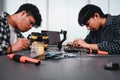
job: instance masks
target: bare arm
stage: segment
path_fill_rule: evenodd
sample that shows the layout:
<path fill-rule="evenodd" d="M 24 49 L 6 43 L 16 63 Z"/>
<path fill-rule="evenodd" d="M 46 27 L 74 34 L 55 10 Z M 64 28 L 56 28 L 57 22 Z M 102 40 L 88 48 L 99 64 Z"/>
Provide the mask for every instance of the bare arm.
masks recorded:
<path fill-rule="evenodd" d="M 8 50 L 7 48 L 6 53 L 10 53 L 10 50 L 12 50 L 12 52 L 16 52 L 19 51 L 23 49 L 27 49 L 29 47 L 30 43 L 28 39 L 24 38 L 19 38 L 15 43 L 8 47 Z"/>
<path fill-rule="evenodd" d="M 80 47 L 87 48 L 95 50 L 99 50 L 98 45 L 96 44 L 91 44 L 87 43 L 82 39 L 80 38 L 73 41 L 73 46 L 76 47 Z"/>

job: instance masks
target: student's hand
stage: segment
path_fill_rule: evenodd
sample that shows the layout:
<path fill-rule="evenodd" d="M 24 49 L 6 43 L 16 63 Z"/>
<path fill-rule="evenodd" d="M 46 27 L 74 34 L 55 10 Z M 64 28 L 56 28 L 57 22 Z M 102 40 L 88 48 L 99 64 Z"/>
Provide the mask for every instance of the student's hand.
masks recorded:
<path fill-rule="evenodd" d="M 65 44 L 69 46 L 70 44 L 72 47 L 73 43 L 74 42 L 68 42 Z"/>
<path fill-rule="evenodd" d="M 79 38 L 80 39 L 75 39 L 73 42 L 73 46 L 76 47 L 81 47 L 86 48 L 86 47 L 88 43 L 86 43 L 83 39 Z"/>
<path fill-rule="evenodd" d="M 12 52 L 16 52 L 22 50 L 23 49 L 27 49 L 30 45 L 30 41 L 28 39 L 24 38 L 19 38 L 12 46 Z"/>

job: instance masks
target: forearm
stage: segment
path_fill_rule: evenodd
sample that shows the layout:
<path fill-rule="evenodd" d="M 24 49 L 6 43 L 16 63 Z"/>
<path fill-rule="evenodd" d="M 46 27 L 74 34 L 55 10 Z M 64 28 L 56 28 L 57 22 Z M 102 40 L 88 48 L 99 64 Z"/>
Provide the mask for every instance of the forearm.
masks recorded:
<path fill-rule="evenodd" d="M 10 45 L 5 52 L 5 53 L 9 54 L 7 53 L 12 53 L 12 46 Z"/>
<path fill-rule="evenodd" d="M 13 53 L 18 51 L 22 49 L 18 48 L 17 49 L 17 45 L 16 47 L 13 43 L 13 45 L 10 45 L 5 52 L 6 54 L 9 53 Z"/>
<path fill-rule="evenodd" d="M 87 44 L 83 47 L 95 50 L 99 50 L 98 45 L 96 44 Z"/>

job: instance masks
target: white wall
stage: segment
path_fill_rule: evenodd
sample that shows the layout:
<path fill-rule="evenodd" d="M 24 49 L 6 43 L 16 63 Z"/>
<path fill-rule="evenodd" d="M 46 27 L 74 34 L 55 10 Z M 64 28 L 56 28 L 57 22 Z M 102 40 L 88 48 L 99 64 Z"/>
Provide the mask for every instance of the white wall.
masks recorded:
<path fill-rule="evenodd" d="M 112 15 L 116 15 L 120 14 L 120 0 L 110 0 L 109 5 L 110 12 Z"/>
<path fill-rule="evenodd" d="M 3 3 L 0 3 L 0 14 L 2 11 L 2 5 L 1 4 Z"/>
<path fill-rule="evenodd" d="M 26 37 L 27 37 L 27 35 L 34 31 L 41 32 L 41 30 L 47 30 L 60 31 L 61 29 L 66 30 L 68 31 L 68 35 L 67 33 L 68 38 L 67 41 L 71 41 L 75 39 L 76 38 L 80 38 L 78 37 L 85 38 L 89 31 L 87 31 L 86 27 L 81 27 L 78 23 L 77 18 L 78 20 L 78 14 L 81 8 L 85 5 L 89 3 L 97 5 L 102 9 L 104 13 L 116 14 L 120 14 L 120 8 L 119 6 L 120 0 L 4 0 L 4 2 L 7 2 L 4 5 L 5 10 L 9 13 L 12 14 L 16 11 L 21 4 L 26 3 L 26 2 L 35 4 L 39 9 L 42 15 L 42 20 L 43 18 L 42 24 L 40 28 L 36 29 L 33 28 L 33 29 L 25 33 L 22 34 Z"/>
<path fill-rule="evenodd" d="M 94 4 L 100 7 L 104 13 L 108 13 L 109 12 L 108 7 L 108 1 L 110 0 L 90 0 L 90 4 Z"/>
<path fill-rule="evenodd" d="M 49 0 L 49 30 L 53 30 L 60 31 L 61 29 L 66 30 L 67 30 L 67 35 L 68 39 L 66 40 L 70 41 L 75 39 L 76 38 L 80 37 L 84 38 L 85 37 L 87 32 L 85 28 L 86 27 L 80 27 L 78 24 L 78 20 L 77 22 L 78 18 L 78 15 L 80 8 L 84 6 L 84 5 L 88 3 L 87 0 L 80 0 L 82 1 L 78 0 L 62 0 L 56 1 L 58 0 L 54 1 L 56 0 Z"/>
<path fill-rule="evenodd" d="M 88 29 L 87 31 L 86 27 L 81 27 L 78 23 L 78 14 L 81 8 L 87 4 L 88 4 L 88 0 L 74 0 L 76 1 L 72 0 L 69 0 L 68 6 L 69 4 L 68 16 L 69 14 L 68 19 L 68 41 L 74 40 L 76 38 L 81 38 L 79 37 L 84 38 L 85 38 L 88 33 Z"/>
<path fill-rule="evenodd" d="M 26 3 L 26 0 L 4 0 L 4 4 L 5 2 L 4 7 L 5 11 L 6 11 L 11 14 L 15 13 L 21 4 Z"/>
<path fill-rule="evenodd" d="M 3 7 L 4 1 L 2 0 L 0 0 L 0 13 L 4 10 Z"/>

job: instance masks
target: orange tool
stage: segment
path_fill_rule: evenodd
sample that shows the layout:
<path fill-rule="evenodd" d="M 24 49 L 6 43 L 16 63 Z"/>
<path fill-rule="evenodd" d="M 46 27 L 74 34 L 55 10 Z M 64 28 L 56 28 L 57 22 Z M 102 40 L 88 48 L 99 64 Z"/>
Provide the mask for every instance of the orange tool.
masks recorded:
<path fill-rule="evenodd" d="M 41 62 L 41 61 L 37 59 L 31 58 L 27 56 L 20 55 L 16 54 L 11 54 L 10 53 L 9 58 L 17 62 L 25 63 L 27 62 L 34 63 L 37 67 Z"/>

